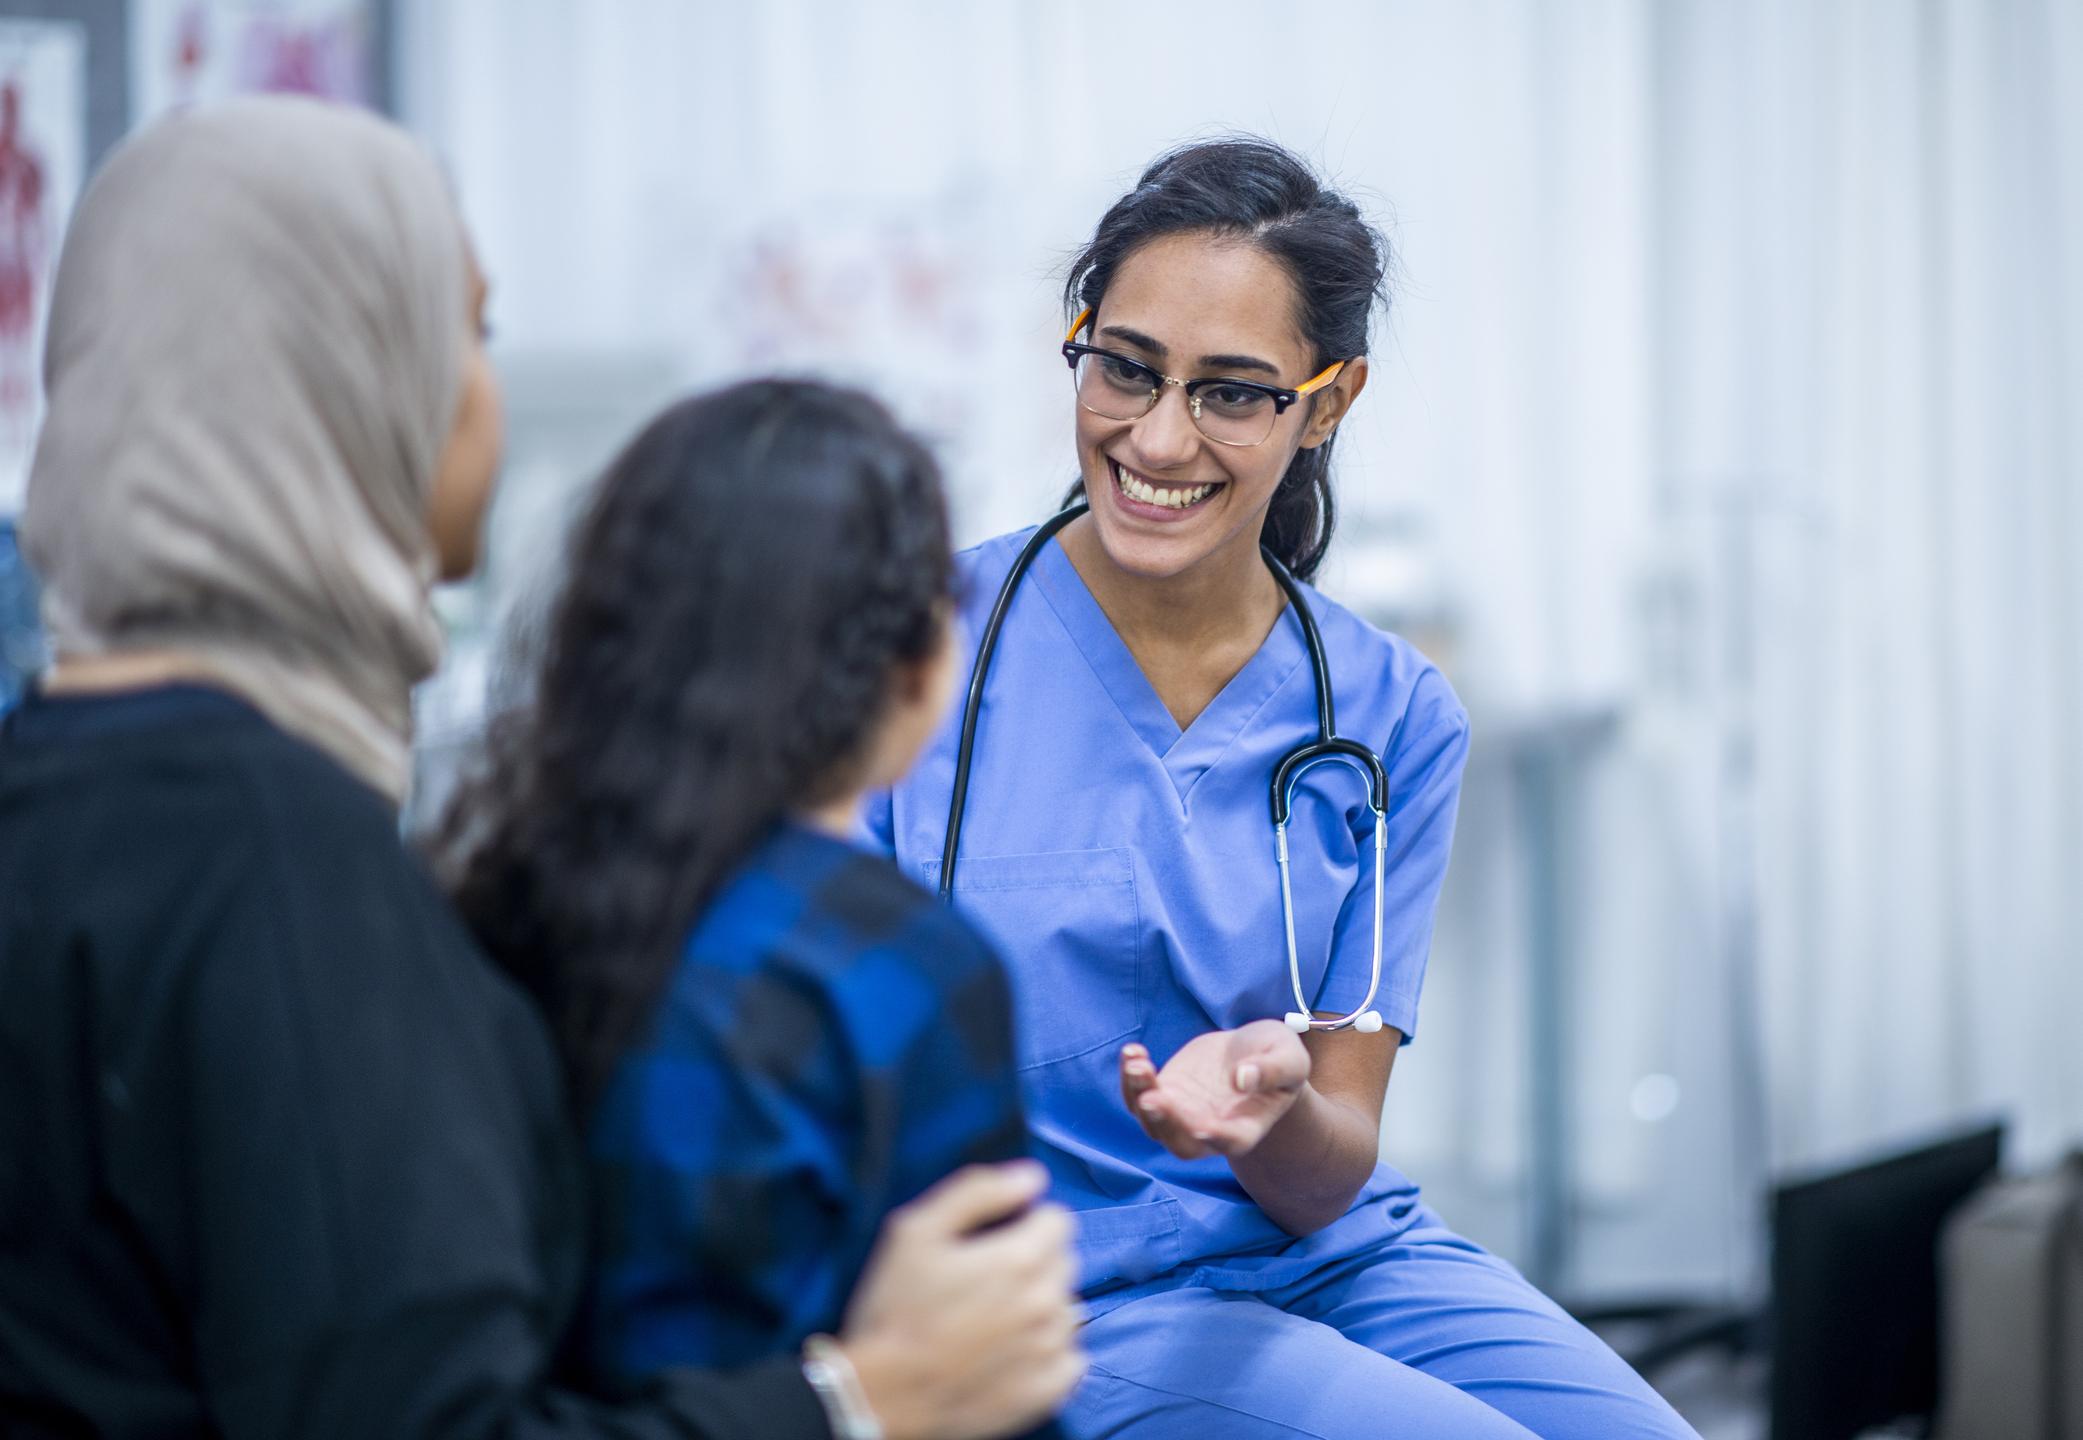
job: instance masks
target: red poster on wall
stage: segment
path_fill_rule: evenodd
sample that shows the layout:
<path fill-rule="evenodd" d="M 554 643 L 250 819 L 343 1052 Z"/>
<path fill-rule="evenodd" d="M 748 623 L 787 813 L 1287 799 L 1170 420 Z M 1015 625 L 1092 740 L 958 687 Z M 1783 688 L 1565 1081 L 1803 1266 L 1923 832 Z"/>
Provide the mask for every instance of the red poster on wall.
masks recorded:
<path fill-rule="evenodd" d="M 74 23 L 0 20 L 0 518 L 19 509 L 41 411 L 41 354 L 49 290 L 64 222 L 81 183 L 86 148 L 85 31 Z"/>
<path fill-rule="evenodd" d="M 373 90 L 371 15 L 367 0 L 131 0 L 132 121 L 139 125 L 176 106 L 243 93 L 272 92 L 305 93 L 353 103 L 370 103 Z"/>

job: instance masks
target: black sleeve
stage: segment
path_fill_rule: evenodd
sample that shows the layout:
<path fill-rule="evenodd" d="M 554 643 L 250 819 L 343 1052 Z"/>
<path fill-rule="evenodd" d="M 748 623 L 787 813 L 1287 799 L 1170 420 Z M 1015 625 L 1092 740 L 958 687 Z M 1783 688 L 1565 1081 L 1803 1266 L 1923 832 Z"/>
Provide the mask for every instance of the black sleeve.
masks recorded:
<path fill-rule="evenodd" d="M 631 1440 L 830 1440 L 820 1405 L 787 1358 L 732 1374 L 675 1373 L 633 1401 L 612 1405 L 548 1388 L 544 1375 L 571 1306 L 583 1236 L 572 1183 L 576 1170 L 552 1057 L 531 1009 L 491 973 L 372 803 L 367 814 L 275 790 L 265 842 L 165 944 L 189 955 L 147 1032 L 129 1037 L 106 1090 L 104 1149 L 111 1191 L 153 1255 L 165 1258 L 167 1302 L 191 1330 L 196 1381 L 213 1425 L 229 1440 L 618 1436 Z"/>

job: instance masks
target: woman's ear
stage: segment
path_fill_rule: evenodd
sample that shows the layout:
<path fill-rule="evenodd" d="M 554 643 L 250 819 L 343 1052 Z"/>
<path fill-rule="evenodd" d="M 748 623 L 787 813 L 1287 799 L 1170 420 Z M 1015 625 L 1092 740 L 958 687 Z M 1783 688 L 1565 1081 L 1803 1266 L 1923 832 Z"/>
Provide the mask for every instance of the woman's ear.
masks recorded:
<path fill-rule="evenodd" d="M 900 662 L 892 669 L 888 699 L 869 748 L 866 789 L 894 784 L 905 775 L 939 727 L 953 699 L 956 681 L 951 606 L 944 607 L 939 619 L 939 633 L 930 651 L 918 659 Z"/>
<path fill-rule="evenodd" d="M 920 659 L 901 662 L 893 669 L 891 691 L 896 708 L 907 708 L 929 704 L 936 688 L 934 671 L 935 657 L 930 656 Z"/>
<path fill-rule="evenodd" d="M 1300 448 L 1314 448 L 1330 438 L 1365 386 L 1368 376 L 1368 360 L 1362 356 L 1348 360 L 1333 382 L 1313 397 L 1315 402 L 1302 433 Z"/>

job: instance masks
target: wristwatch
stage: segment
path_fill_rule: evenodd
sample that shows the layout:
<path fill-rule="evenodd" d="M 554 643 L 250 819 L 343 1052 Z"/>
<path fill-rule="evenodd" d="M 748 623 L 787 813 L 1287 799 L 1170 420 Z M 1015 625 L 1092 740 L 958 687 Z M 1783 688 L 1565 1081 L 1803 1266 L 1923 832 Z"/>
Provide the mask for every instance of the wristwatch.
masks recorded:
<path fill-rule="evenodd" d="M 801 1367 L 805 1379 L 823 1407 L 836 1440 L 885 1440 L 885 1430 L 870 1406 L 855 1369 L 832 1336 L 819 1334 L 810 1336 L 803 1344 Z"/>

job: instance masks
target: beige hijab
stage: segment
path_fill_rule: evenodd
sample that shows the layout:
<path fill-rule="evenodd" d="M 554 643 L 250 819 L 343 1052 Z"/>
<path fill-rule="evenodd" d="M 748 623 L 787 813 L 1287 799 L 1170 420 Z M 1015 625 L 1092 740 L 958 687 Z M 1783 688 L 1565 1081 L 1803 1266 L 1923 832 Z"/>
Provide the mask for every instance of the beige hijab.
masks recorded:
<path fill-rule="evenodd" d="M 269 96 L 196 109 L 157 124 L 116 150 L 76 207 L 61 259 L 47 331 L 47 414 L 31 473 L 23 525 L 28 559 L 44 585 L 45 621 L 59 658 L 173 650 L 249 700 L 282 727 L 320 747 L 396 803 L 408 787 L 411 687 L 437 664 L 441 637 L 429 600 L 435 565 L 427 518 L 430 489 L 457 403 L 466 341 L 466 242 L 442 173 L 404 132 L 364 112 L 308 100 Z"/>

